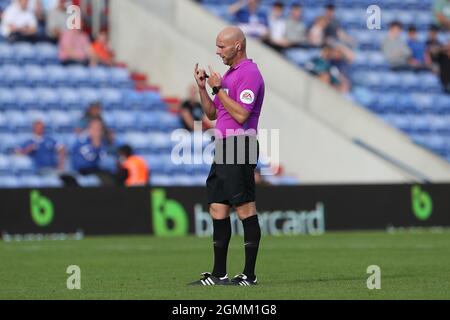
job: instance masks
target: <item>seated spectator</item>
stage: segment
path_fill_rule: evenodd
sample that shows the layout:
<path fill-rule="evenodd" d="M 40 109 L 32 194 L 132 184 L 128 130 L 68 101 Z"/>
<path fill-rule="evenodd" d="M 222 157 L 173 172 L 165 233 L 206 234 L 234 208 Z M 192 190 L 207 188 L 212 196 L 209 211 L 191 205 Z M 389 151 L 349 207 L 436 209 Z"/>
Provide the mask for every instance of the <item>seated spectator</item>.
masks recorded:
<path fill-rule="evenodd" d="M 409 67 L 409 61 L 411 57 L 411 51 L 406 42 L 402 38 L 402 26 L 399 22 L 395 21 L 389 25 L 387 36 L 384 40 L 382 46 L 382 50 L 384 54 L 392 69 L 403 69 Z"/>
<path fill-rule="evenodd" d="M 75 29 L 69 29 L 62 32 L 60 36 L 59 43 L 59 58 L 62 64 L 65 65 L 78 64 L 95 66 L 94 56 L 91 47 L 90 41 L 88 35 L 81 30 Z"/>
<path fill-rule="evenodd" d="M 60 36 L 67 28 L 67 22 L 68 16 L 66 12 L 66 0 L 58 0 L 57 6 L 48 12 L 46 22 L 46 35 L 52 42 L 57 43 Z"/>
<path fill-rule="evenodd" d="M 413 68 L 418 69 L 427 69 L 425 66 L 425 43 L 419 40 L 417 36 L 417 29 L 411 25 L 408 29 L 408 37 L 407 44 L 411 51 L 411 57 L 409 63 Z"/>
<path fill-rule="evenodd" d="M 307 42 L 307 38 L 306 27 L 302 20 L 302 8 L 300 4 L 292 4 L 290 13 L 289 17 L 286 22 L 286 39 L 288 43 L 288 47 L 301 47 L 308 46 Z"/>
<path fill-rule="evenodd" d="M 194 121 L 202 121 L 202 129 L 207 130 L 214 127 L 212 123 L 206 116 L 203 111 L 202 106 L 198 99 L 198 90 L 196 85 L 192 85 L 189 87 L 188 98 L 182 102 L 181 107 L 180 113 L 185 129 L 192 131 L 194 130 Z"/>
<path fill-rule="evenodd" d="M 338 69 L 348 80 L 350 77 L 350 66 L 353 62 L 355 58 L 354 52 L 346 46 L 341 44 L 336 44 L 331 51 L 331 55 L 330 60 L 332 65 L 338 68 Z"/>
<path fill-rule="evenodd" d="M 450 41 L 448 41 L 446 45 L 443 45 L 440 49 L 437 59 L 438 59 L 439 69 L 439 74 L 441 82 L 442 85 L 445 92 L 450 94 Z"/>
<path fill-rule="evenodd" d="M 141 156 L 135 155 L 132 149 L 129 145 L 124 145 L 118 148 L 119 164 L 118 163 L 119 168 L 117 174 L 118 184 L 128 186 L 146 186 L 149 182 L 149 170 L 148 166 L 146 162 Z"/>
<path fill-rule="evenodd" d="M 318 77 L 320 81 L 321 81 L 333 87 L 339 91 L 343 93 L 347 93 L 350 88 L 349 82 L 345 75 L 341 73 L 337 67 L 333 66 L 331 61 L 333 54 L 334 48 L 326 44 L 322 49 L 320 56 L 315 58 L 310 62 L 305 65 L 305 68 L 314 75 Z"/>
<path fill-rule="evenodd" d="M 109 66 L 113 65 L 113 55 L 112 51 L 109 46 L 107 35 L 107 33 L 103 31 L 101 31 L 92 45 L 92 50 L 96 63 L 107 66 Z"/>
<path fill-rule="evenodd" d="M 439 28 L 435 25 L 431 25 L 428 32 L 427 39 L 425 43 L 425 57 L 426 65 L 430 67 L 434 73 L 439 73 L 439 69 L 438 65 L 439 61 L 439 56 L 441 51 L 442 45 L 438 38 L 438 32 Z"/>
<path fill-rule="evenodd" d="M 58 143 L 52 138 L 45 134 L 45 124 L 40 120 L 33 123 L 33 137 L 25 142 L 17 151 L 17 153 L 30 156 L 33 160 L 36 170 L 41 174 L 49 174 L 58 170 L 60 171 L 64 170 L 65 160 L 65 149 L 63 145 Z"/>
<path fill-rule="evenodd" d="M 7 7 L 3 13 L 1 24 L 2 35 L 10 41 L 14 42 L 17 41 L 28 41 L 33 42 L 37 40 L 37 33 L 38 23 L 36 18 L 33 13 L 28 10 L 28 0 L 15 0 Z"/>
<path fill-rule="evenodd" d="M 260 0 L 239 0 L 233 4 L 229 7 L 229 11 L 230 15 L 234 16 L 234 23 L 236 23 L 246 35 L 253 37 L 259 38 L 263 38 L 267 36 L 268 28 L 268 21 L 266 13 L 260 8 Z"/>
<path fill-rule="evenodd" d="M 28 3 L 28 10 L 33 13 L 37 20 L 38 21 L 38 25 L 42 26 L 45 25 L 46 15 L 45 9 L 43 5 L 43 0 L 29 0 Z"/>
<path fill-rule="evenodd" d="M 97 119 L 94 119 L 89 122 L 88 128 L 86 133 L 82 134 L 74 145 L 72 151 L 72 165 L 74 170 L 83 175 L 99 173 L 103 171 L 100 166 L 101 157 L 106 154 L 106 147 L 103 141 L 103 125 L 101 121 Z"/>
<path fill-rule="evenodd" d="M 324 34 L 326 42 L 333 45 L 337 42 L 345 45 L 351 47 L 355 46 L 355 41 L 344 31 L 336 17 L 335 12 L 335 6 L 332 4 L 330 4 L 325 7 L 325 12 L 323 16 L 327 21 Z"/>
<path fill-rule="evenodd" d="M 446 30 L 450 30 L 450 0 L 434 0 L 433 6 L 433 10 L 435 22 L 441 29 Z"/>
<path fill-rule="evenodd" d="M 272 5 L 272 9 L 268 21 L 269 30 L 268 37 L 264 42 L 276 50 L 280 51 L 288 46 L 288 42 L 286 38 L 286 20 L 283 15 L 284 13 L 284 6 L 282 2 L 276 2 Z"/>
<path fill-rule="evenodd" d="M 328 21 L 325 17 L 317 17 L 310 29 L 308 33 L 308 41 L 311 46 L 318 47 L 322 47 L 325 43 L 325 31 L 329 22 Z"/>
<path fill-rule="evenodd" d="M 94 102 L 87 108 L 84 114 L 80 120 L 78 127 L 76 129 L 76 133 L 79 134 L 86 130 L 92 120 L 98 120 L 102 123 L 103 131 L 103 137 L 105 144 L 110 145 L 114 144 L 114 133 L 107 126 L 103 119 L 102 114 L 102 107 L 100 103 Z"/>

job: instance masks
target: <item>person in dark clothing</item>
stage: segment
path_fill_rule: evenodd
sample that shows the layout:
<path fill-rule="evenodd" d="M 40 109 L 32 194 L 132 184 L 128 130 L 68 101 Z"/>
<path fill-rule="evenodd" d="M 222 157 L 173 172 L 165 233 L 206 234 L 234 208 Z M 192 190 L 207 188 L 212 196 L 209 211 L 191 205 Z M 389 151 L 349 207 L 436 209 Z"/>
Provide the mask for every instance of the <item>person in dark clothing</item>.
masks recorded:
<path fill-rule="evenodd" d="M 202 121 L 202 129 L 206 130 L 213 127 L 212 123 L 204 114 L 201 103 L 198 101 L 197 94 L 198 89 L 195 84 L 189 87 L 187 99 L 182 102 L 181 107 L 180 115 L 182 119 L 184 128 L 190 131 L 194 131 L 194 121 Z"/>

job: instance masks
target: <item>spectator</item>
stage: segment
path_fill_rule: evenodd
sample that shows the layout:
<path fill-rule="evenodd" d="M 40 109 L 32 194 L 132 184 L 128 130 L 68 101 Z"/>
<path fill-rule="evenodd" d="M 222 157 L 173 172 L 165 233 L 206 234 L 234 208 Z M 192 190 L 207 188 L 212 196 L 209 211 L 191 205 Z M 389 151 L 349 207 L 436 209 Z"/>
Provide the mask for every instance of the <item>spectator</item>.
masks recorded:
<path fill-rule="evenodd" d="M 433 9 L 434 16 L 435 22 L 439 27 L 446 30 L 450 30 L 450 0 L 434 0 Z"/>
<path fill-rule="evenodd" d="M 322 49 L 320 56 L 315 58 L 310 62 L 305 65 L 305 68 L 311 73 L 319 78 L 319 80 L 333 87 L 339 91 L 343 93 L 347 93 L 350 89 L 349 82 L 345 75 L 341 73 L 337 67 L 333 66 L 331 60 L 333 56 L 333 52 L 334 48 L 329 45 L 325 45 Z"/>
<path fill-rule="evenodd" d="M 307 38 L 306 27 L 302 20 L 302 8 L 300 4 L 292 4 L 290 13 L 289 17 L 286 22 L 286 38 L 289 47 L 302 47 L 307 46 Z"/>
<path fill-rule="evenodd" d="M 280 51 L 288 46 L 288 43 L 286 37 L 286 21 L 284 17 L 284 6 L 282 2 L 276 2 L 272 5 L 272 9 L 268 20 L 269 30 L 268 38 L 264 42 L 273 48 L 278 51 Z"/>
<path fill-rule="evenodd" d="M 4 11 L 2 19 L 1 26 L 2 35 L 10 41 L 28 41 L 33 42 L 37 40 L 37 26 L 38 28 L 37 20 L 33 13 L 28 10 L 28 0 L 15 0 Z"/>
<path fill-rule="evenodd" d="M 97 119 L 94 119 L 89 122 L 87 132 L 79 137 L 72 150 L 72 168 L 81 174 L 85 175 L 89 174 L 102 173 L 100 166 L 101 157 L 103 157 L 106 153 L 106 147 L 103 141 L 103 125 L 101 121 Z"/>
<path fill-rule="evenodd" d="M 252 37 L 261 38 L 259 39 L 266 37 L 268 32 L 268 21 L 266 13 L 260 8 L 260 0 L 239 0 L 233 4 L 229 7 L 229 11 L 230 15 L 234 16 L 234 23 L 238 24 L 238 25 L 245 34 Z"/>
<path fill-rule="evenodd" d="M 409 64 L 416 69 L 426 69 L 425 64 L 425 43 L 419 40 L 417 36 L 417 31 L 415 26 L 411 25 L 408 29 L 408 38 L 407 42 L 408 46 L 411 51 L 411 57 L 409 61 Z"/>
<path fill-rule="evenodd" d="M 59 41 L 59 58 L 62 64 L 65 65 L 78 64 L 95 66 L 95 62 L 94 57 L 89 39 L 86 33 L 81 30 L 75 29 L 69 29 L 62 32 Z"/>
<path fill-rule="evenodd" d="M 326 29 L 329 22 L 328 21 L 325 17 L 318 17 L 314 22 L 309 31 L 308 36 L 308 40 L 310 45 L 316 47 L 320 47 L 324 45 L 325 43 L 325 29 Z"/>
<path fill-rule="evenodd" d="M 94 102 L 87 108 L 83 116 L 80 120 L 79 125 L 76 131 L 79 134 L 88 128 L 89 124 L 92 120 L 98 120 L 102 123 L 103 129 L 102 133 L 105 144 L 110 145 L 114 144 L 114 136 L 113 132 L 109 129 L 103 119 L 102 114 L 102 107 L 100 103 Z"/>
<path fill-rule="evenodd" d="M 399 22 L 395 21 L 389 25 L 387 36 L 384 41 L 382 45 L 382 50 L 384 54 L 392 69 L 403 69 L 409 67 L 409 60 L 411 57 L 411 50 L 403 39 L 401 35 L 402 31 L 402 26 Z"/>
<path fill-rule="evenodd" d="M 198 99 L 198 92 L 197 85 L 190 85 L 188 92 L 188 98 L 182 102 L 180 114 L 185 128 L 190 131 L 194 131 L 194 121 L 202 121 L 202 129 L 206 130 L 214 127 L 212 123 L 206 116 L 203 111 L 202 105 L 200 103 Z"/>
<path fill-rule="evenodd" d="M 143 158 L 139 156 L 134 154 L 132 148 L 128 145 L 124 145 L 118 148 L 119 163 L 119 167 L 117 175 L 119 185 L 132 186 L 143 186 L 149 184 L 149 169 L 146 162 Z"/>
<path fill-rule="evenodd" d="M 36 170 L 41 174 L 48 174 L 56 171 L 57 170 L 61 171 L 64 170 L 65 160 L 65 149 L 63 145 L 58 143 L 52 138 L 45 134 L 45 124 L 39 120 L 33 123 L 33 137 L 25 142 L 20 149 L 17 150 L 17 153 L 30 156 L 33 160 Z"/>
<path fill-rule="evenodd" d="M 112 51 L 109 46 L 107 35 L 106 31 L 101 31 L 98 35 L 95 42 L 92 45 L 92 51 L 95 58 L 96 62 L 102 65 L 110 66 L 113 65 L 113 55 Z"/>
<path fill-rule="evenodd" d="M 428 32 L 427 39 L 425 43 L 425 53 L 426 65 L 430 67 L 434 73 L 439 73 L 438 61 L 439 63 L 439 55 L 441 51 L 442 45 L 438 38 L 438 32 L 439 28 L 435 25 L 431 25 Z"/>
<path fill-rule="evenodd" d="M 439 72 L 441 83 L 445 92 L 450 94 L 450 41 L 445 45 L 443 45 L 440 49 L 438 56 Z"/>
<path fill-rule="evenodd" d="M 66 0 L 59 0 L 57 6 L 48 12 L 47 16 L 46 27 L 46 35 L 52 42 L 57 43 L 60 36 L 67 28 L 67 20 L 68 16 L 66 12 Z"/>
<path fill-rule="evenodd" d="M 327 21 L 324 33 L 326 43 L 334 44 L 336 42 L 341 42 L 341 43 L 351 47 L 355 45 L 355 41 L 347 34 L 341 26 L 335 15 L 335 6 L 332 4 L 330 4 L 325 7 L 325 12 L 323 16 Z"/>
<path fill-rule="evenodd" d="M 331 56 L 330 60 L 331 64 L 337 68 L 344 75 L 346 79 L 349 79 L 350 69 L 350 64 L 354 62 L 355 57 L 354 52 L 346 46 L 341 44 L 336 44 L 333 48 L 331 52 Z"/>

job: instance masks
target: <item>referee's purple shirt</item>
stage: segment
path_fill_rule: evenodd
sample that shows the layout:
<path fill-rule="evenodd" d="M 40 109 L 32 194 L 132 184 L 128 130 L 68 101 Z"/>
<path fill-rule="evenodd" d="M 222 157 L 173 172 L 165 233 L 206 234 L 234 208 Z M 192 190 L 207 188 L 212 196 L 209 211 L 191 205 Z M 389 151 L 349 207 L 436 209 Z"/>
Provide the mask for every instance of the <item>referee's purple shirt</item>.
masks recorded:
<path fill-rule="evenodd" d="M 240 129 L 246 130 L 251 129 L 246 133 L 251 135 L 252 130 L 256 134 L 258 126 L 258 122 L 263 102 L 265 90 L 264 80 L 256 64 L 250 59 L 245 59 L 233 68 L 232 66 L 224 75 L 222 81 L 222 87 L 231 99 L 237 102 L 244 108 L 250 112 L 248 119 L 241 125 L 232 117 L 224 107 L 217 95 L 214 97 L 214 104 L 217 110 L 216 133 L 216 138 L 225 138 L 229 136 L 242 134 L 242 130 L 230 133 L 230 129 L 234 131 Z"/>

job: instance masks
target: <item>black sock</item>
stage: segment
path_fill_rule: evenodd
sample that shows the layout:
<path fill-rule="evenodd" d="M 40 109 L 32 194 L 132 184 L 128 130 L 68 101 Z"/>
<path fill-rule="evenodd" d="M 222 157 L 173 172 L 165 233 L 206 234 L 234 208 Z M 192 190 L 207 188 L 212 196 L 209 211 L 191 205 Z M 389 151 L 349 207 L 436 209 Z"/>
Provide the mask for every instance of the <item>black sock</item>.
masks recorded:
<path fill-rule="evenodd" d="M 255 269 L 256 261 L 261 234 L 260 226 L 258 221 L 258 217 L 259 216 L 255 215 L 242 220 L 244 231 L 245 258 L 245 263 L 244 274 L 252 280 L 255 278 Z"/>
<path fill-rule="evenodd" d="M 212 273 L 213 276 L 218 277 L 222 277 L 226 275 L 226 271 L 227 255 L 228 247 L 231 236 L 231 227 L 230 218 L 228 217 L 225 219 L 217 220 L 213 219 L 213 225 L 214 257 L 214 267 Z"/>

